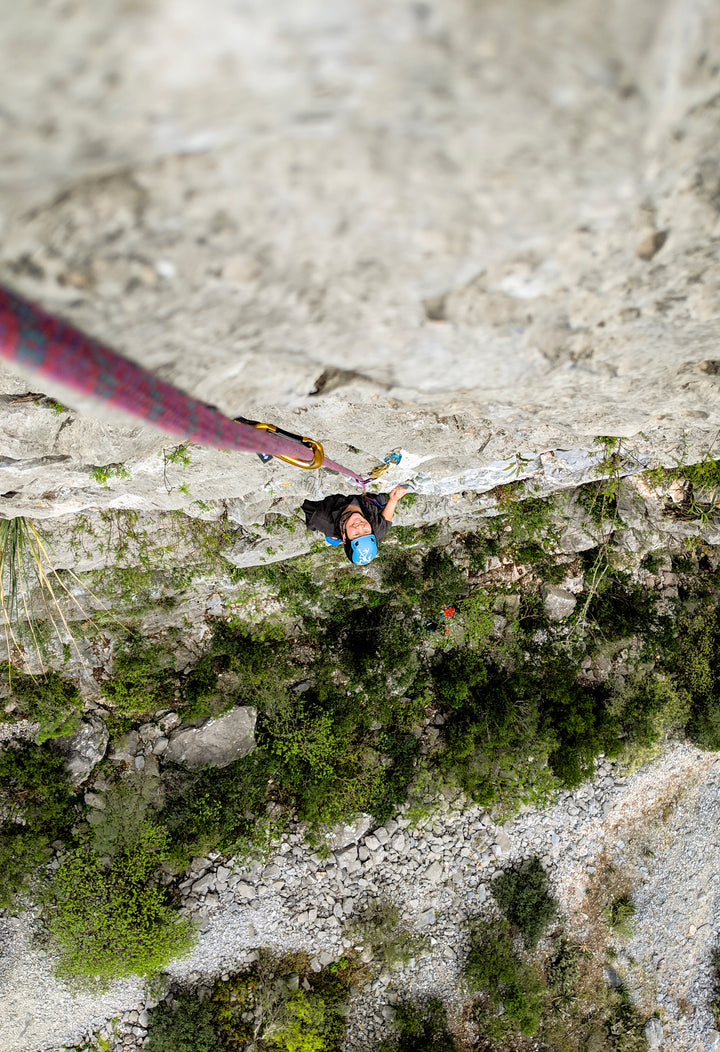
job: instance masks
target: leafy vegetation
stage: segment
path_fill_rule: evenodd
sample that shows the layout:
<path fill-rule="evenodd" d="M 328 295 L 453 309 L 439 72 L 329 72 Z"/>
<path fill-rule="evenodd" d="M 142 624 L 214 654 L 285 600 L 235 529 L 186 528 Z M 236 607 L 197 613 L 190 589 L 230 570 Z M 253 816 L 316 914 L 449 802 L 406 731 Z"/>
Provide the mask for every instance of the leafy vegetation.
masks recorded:
<path fill-rule="evenodd" d="M 111 479 L 125 479 L 130 478 L 130 471 L 122 464 L 110 464 L 95 467 L 90 470 L 90 476 L 99 484 L 108 489 L 108 484 Z"/>
<path fill-rule="evenodd" d="M 345 1026 L 345 1009 L 350 985 L 356 977 L 356 970 L 346 958 L 316 973 L 310 969 L 308 956 L 300 954 L 290 958 L 278 958 L 263 952 L 259 960 L 250 970 L 215 984 L 209 996 L 200 1003 L 193 995 L 183 993 L 175 995 L 172 1005 L 165 1001 L 152 1011 L 147 1048 L 150 1052 L 226 1052 L 251 1046 L 258 1052 L 337 1052 Z"/>
<path fill-rule="evenodd" d="M 395 1040 L 385 1040 L 381 1044 L 378 1052 L 458 1052 L 458 1046 L 453 1035 L 448 1028 L 446 1008 L 440 999 L 434 998 L 425 1003 L 417 1005 L 407 1001 L 397 1005 L 394 1010 L 394 1026 L 398 1034 Z"/>
<path fill-rule="evenodd" d="M 471 924 L 471 946 L 465 969 L 465 976 L 470 992 L 477 994 L 473 1008 L 473 1017 L 484 1037 L 494 1042 L 503 1040 L 515 1033 L 530 1037 L 537 1033 L 542 1016 L 544 987 L 539 970 L 514 949 L 509 924 L 506 920 L 478 921 Z"/>
<path fill-rule="evenodd" d="M 13 718 L 19 717 L 39 722 L 38 742 L 72 733 L 80 722 L 82 703 L 78 688 L 74 682 L 52 670 L 37 676 L 30 676 L 16 671 L 12 673 L 8 662 L 0 665 L 0 681 L 13 704 Z"/>
<path fill-rule="evenodd" d="M 145 975 L 157 973 L 173 958 L 189 950 L 194 940 L 190 923 L 179 918 L 170 906 L 167 892 L 155 883 L 158 861 L 164 856 L 165 838 L 161 830 L 148 825 L 133 847 L 123 851 L 107 862 L 84 846 L 66 857 L 52 876 L 44 897 L 44 917 L 53 940 L 60 953 L 59 972 L 69 978 L 107 981 L 132 974 Z"/>
<path fill-rule="evenodd" d="M 0 797 L 3 806 L 0 827 L 0 906 L 9 906 L 18 894 L 26 889 L 31 879 L 51 859 L 53 842 L 69 837 L 75 816 L 74 797 L 65 772 L 63 759 L 45 746 L 23 744 L 0 752 Z"/>
<path fill-rule="evenodd" d="M 557 904 L 550 894 L 547 874 L 538 857 L 533 857 L 506 871 L 493 881 L 491 888 L 493 896 L 507 918 L 520 932 L 526 949 L 532 952 L 550 924 L 558 914 Z"/>

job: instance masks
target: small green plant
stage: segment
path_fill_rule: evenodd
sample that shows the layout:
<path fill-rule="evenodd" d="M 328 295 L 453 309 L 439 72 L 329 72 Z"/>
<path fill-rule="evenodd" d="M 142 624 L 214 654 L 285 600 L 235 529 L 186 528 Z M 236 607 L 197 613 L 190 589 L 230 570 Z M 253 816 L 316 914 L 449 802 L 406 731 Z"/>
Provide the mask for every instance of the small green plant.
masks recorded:
<path fill-rule="evenodd" d="M 623 894 L 613 899 L 607 906 L 603 912 L 604 918 L 613 931 L 623 938 L 629 938 L 632 931 L 632 922 L 636 911 L 635 906 L 629 894 Z"/>
<path fill-rule="evenodd" d="M 519 479 L 525 472 L 529 464 L 533 461 L 534 457 L 525 457 L 518 452 L 509 461 L 503 470 L 513 479 Z"/>
<path fill-rule="evenodd" d="M 90 471 L 90 476 L 99 484 L 107 488 L 110 480 L 115 479 L 125 480 L 131 477 L 128 469 L 122 464 L 111 464 L 93 467 Z"/>
<path fill-rule="evenodd" d="M 507 918 L 521 932 L 526 949 L 533 951 L 549 925 L 557 917 L 558 907 L 556 902 L 550 894 L 548 876 L 538 857 L 533 857 L 506 871 L 493 881 L 491 888 L 493 896 Z"/>
<path fill-rule="evenodd" d="M 162 454 L 166 462 L 172 464 L 184 467 L 190 466 L 191 460 L 190 443 L 184 442 L 170 449 L 163 449 Z"/>
<path fill-rule="evenodd" d="M 370 950 L 376 964 L 380 969 L 401 966 L 406 967 L 412 957 L 422 953 L 428 946 L 428 941 L 424 937 L 412 935 L 402 923 L 399 908 L 386 898 L 381 897 L 369 900 L 358 917 L 348 922 L 345 929 L 348 937 Z"/>

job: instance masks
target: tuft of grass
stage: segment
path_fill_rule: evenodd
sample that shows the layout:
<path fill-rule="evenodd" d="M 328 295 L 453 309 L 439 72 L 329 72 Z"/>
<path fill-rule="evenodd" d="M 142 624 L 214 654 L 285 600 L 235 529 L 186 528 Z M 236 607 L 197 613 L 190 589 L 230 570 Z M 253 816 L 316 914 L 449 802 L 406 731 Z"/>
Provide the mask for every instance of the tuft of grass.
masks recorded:
<path fill-rule="evenodd" d="M 615 898 L 608 904 L 603 912 L 603 917 L 616 934 L 623 938 L 629 938 L 632 931 L 632 923 L 636 910 L 635 906 L 629 894 L 623 894 Z"/>
<path fill-rule="evenodd" d="M 23 654 L 17 631 L 18 621 L 23 618 L 28 627 L 31 642 L 40 662 L 43 674 L 46 670 L 43 659 L 44 647 L 47 637 L 42 625 L 48 623 L 60 645 L 72 644 L 80 662 L 84 662 L 63 609 L 63 602 L 74 608 L 81 614 L 83 620 L 92 622 L 85 610 L 53 565 L 51 551 L 37 526 L 26 516 L 0 520 L 0 606 L 8 655 L 11 662 L 14 652 Z M 72 571 L 68 571 L 72 579 L 79 584 L 79 580 Z"/>
<path fill-rule="evenodd" d="M 127 479 L 131 477 L 128 469 L 122 464 L 112 464 L 93 467 L 90 471 L 90 476 L 99 484 L 107 488 L 111 479 Z"/>

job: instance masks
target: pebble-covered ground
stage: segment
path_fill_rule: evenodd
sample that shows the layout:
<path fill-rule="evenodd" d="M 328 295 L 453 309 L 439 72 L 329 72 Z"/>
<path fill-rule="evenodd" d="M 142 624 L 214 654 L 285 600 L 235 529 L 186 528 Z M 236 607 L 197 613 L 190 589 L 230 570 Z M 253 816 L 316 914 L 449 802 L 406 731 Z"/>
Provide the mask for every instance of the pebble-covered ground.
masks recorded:
<path fill-rule="evenodd" d="M 705 1052 L 720 1045 L 708 1005 L 712 995 L 711 953 L 719 934 L 716 901 L 720 863 L 720 756 L 676 743 L 661 758 L 625 778 L 613 764 L 600 760 L 593 780 L 541 811 L 528 811 L 499 827 L 481 807 L 450 804 L 434 814 L 412 820 L 404 813 L 373 829 L 367 821 L 338 833 L 328 858 L 309 851 L 298 832 L 288 835 L 268 862 L 242 868 L 222 859 L 198 859 L 182 887 L 186 909 L 197 918 L 202 929 L 194 953 L 170 967 L 171 977 L 198 986 L 249 963 L 258 947 L 308 950 L 317 969 L 338 956 L 349 941 L 343 927 L 369 896 L 385 895 L 400 906 L 408 926 L 427 937 L 430 949 L 411 961 L 408 968 L 376 980 L 353 998 L 345 1047 L 348 1052 L 367 1050 L 390 1025 L 392 1004 L 407 994 L 439 995 L 458 1007 L 462 997 L 458 983 L 466 946 L 464 923 L 468 917 L 493 908 L 488 883 L 509 860 L 538 853 L 548 870 L 571 932 L 600 954 L 605 952 L 608 935 L 592 908 L 597 885 L 611 879 L 618 888 L 631 888 L 637 911 L 629 939 L 613 938 L 617 952 L 612 966 L 628 983 L 644 1011 L 657 1017 L 649 1030 L 650 1044 L 684 1052 Z M 73 1047 L 83 1037 L 98 1030 L 117 1050 L 143 1047 L 149 1005 L 153 1004 L 133 982 L 118 983 L 100 997 L 69 991 L 52 977 L 51 962 L 29 942 L 32 917 L 1 918 L 0 1052 L 32 1052 Z"/>

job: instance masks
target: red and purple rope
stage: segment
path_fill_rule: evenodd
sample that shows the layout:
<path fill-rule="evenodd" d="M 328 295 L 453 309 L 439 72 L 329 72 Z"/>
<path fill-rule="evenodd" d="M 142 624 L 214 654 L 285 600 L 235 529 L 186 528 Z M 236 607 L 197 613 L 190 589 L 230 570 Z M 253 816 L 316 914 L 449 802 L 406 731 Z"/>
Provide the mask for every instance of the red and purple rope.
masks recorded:
<path fill-rule="evenodd" d="M 288 456 L 311 462 L 314 452 L 301 442 L 270 431 L 256 429 L 251 425 L 232 420 L 158 378 L 152 373 L 0 285 L 0 356 L 57 381 L 87 396 L 93 397 L 194 443 L 220 448 Z M 322 466 L 352 478 L 365 488 L 366 480 L 351 470 L 326 458 Z"/>

